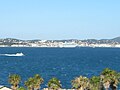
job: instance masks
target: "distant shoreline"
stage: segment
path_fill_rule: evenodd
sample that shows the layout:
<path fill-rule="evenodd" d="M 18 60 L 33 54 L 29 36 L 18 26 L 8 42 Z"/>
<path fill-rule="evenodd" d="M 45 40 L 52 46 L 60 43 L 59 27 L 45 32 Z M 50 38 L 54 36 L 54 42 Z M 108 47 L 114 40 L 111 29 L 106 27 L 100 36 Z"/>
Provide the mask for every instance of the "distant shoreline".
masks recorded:
<path fill-rule="evenodd" d="M 10 38 L 2 39 L 0 39 L 0 47 L 33 47 L 48 48 L 74 48 L 78 47 L 76 48 L 83 47 L 90 47 L 94 48 L 98 47 L 113 48 L 120 48 L 120 37 L 116 37 L 118 38 L 108 39 L 103 39 L 99 40 L 93 39 L 79 40 L 75 39 L 63 40 L 22 40 Z"/>
<path fill-rule="evenodd" d="M 27 47 L 28 46 L 22 47 L 13 47 L 9 46 L 1 47 L 0 45 L 0 48 L 120 48 L 120 47 L 89 47 L 85 46 L 79 47 L 29 47 L 31 46 Z"/>

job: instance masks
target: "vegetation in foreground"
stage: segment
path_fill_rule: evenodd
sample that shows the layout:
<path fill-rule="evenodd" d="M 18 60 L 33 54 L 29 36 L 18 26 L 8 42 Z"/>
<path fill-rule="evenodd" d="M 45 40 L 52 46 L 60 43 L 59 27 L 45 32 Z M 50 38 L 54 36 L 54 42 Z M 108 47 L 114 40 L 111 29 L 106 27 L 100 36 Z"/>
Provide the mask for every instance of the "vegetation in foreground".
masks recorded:
<path fill-rule="evenodd" d="M 114 70 L 107 68 L 103 70 L 99 76 L 94 76 L 90 78 L 89 78 L 82 76 L 76 77 L 72 80 L 71 81 L 72 89 L 81 90 L 107 90 L 111 89 L 112 90 L 116 90 L 118 89 L 118 85 L 120 81 L 120 73 L 119 73 Z M 16 74 L 11 74 L 13 75 L 9 75 L 9 80 L 8 80 L 11 85 L 11 89 L 14 90 L 40 90 L 40 86 L 44 81 L 42 77 L 38 74 L 37 74 L 33 77 L 31 77 L 27 80 L 24 82 L 25 87 L 20 87 L 18 86 L 21 80 L 21 77 L 20 76 Z M 60 90 L 62 87 L 60 80 L 55 77 L 51 78 L 48 82 L 47 87 L 48 85 L 48 90 Z"/>

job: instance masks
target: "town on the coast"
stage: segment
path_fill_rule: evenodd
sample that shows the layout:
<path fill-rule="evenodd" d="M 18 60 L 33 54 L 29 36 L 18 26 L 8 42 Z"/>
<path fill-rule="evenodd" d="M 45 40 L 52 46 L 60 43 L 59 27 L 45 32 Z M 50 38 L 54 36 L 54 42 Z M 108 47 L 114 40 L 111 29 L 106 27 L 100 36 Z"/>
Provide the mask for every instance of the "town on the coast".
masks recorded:
<path fill-rule="evenodd" d="M 11 38 L 0 39 L 0 47 L 54 47 L 65 48 L 69 47 L 67 48 L 72 47 L 94 47 L 92 48 L 97 47 L 116 47 L 120 48 L 120 37 L 115 37 L 117 38 L 109 39 L 100 39 L 102 40 L 90 39 L 80 40 L 76 39 L 60 40 L 23 40 Z"/>

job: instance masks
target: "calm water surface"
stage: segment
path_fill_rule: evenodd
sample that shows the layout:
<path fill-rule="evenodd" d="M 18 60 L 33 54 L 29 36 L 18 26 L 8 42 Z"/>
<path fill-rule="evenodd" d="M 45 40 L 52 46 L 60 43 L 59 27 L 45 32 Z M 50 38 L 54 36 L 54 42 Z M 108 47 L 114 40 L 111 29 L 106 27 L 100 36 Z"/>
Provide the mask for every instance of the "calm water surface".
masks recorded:
<path fill-rule="evenodd" d="M 107 67 L 108 67 L 115 70 L 120 72 L 120 49 L 118 48 L 0 48 L 0 54 L 14 53 L 21 52 L 25 54 L 25 56 L 21 57 L 14 57 L 0 56 L 0 84 L 3 85 L 9 86 L 8 82 L 8 78 L 9 74 L 15 74 L 13 73 L 19 74 L 22 78 L 21 84 L 19 85 L 23 85 L 25 80 L 27 80 L 27 78 L 31 77 L 35 74 L 40 74 L 44 79 L 44 83 L 41 88 L 45 87 L 49 79 L 53 77 L 57 77 L 62 83 L 63 88 L 71 88 L 71 80 L 75 78 L 76 76 L 83 75 L 89 77 L 93 76 L 94 75 L 99 75 L 102 70 Z"/>

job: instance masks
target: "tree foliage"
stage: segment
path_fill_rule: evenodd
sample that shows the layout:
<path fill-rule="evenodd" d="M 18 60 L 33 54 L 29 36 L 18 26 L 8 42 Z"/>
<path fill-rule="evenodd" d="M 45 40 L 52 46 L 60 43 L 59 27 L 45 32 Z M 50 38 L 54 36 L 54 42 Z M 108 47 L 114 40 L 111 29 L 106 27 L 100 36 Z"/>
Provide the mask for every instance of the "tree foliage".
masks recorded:
<path fill-rule="evenodd" d="M 53 78 L 49 80 L 48 84 L 48 88 L 51 90 L 57 90 L 61 88 L 62 86 L 60 82 L 57 78 L 53 77 Z"/>
<path fill-rule="evenodd" d="M 112 90 L 116 90 L 118 89 L 118 85 L 120 81 L 120 73 L 117 72 L 117 71 L 107 68 L 105 68 L 101 73 L 99 76 L 94 76 L 90 78 L 89 78 L 82 76 L 76 77 L 71 81 L 72 87 L 73 89 L 82 90 L 107 90 L 111 89 Z M 27 78 L 29 79 L 25 81 L 24 84 L 27 88 L 27 90 L 34 90 L 39 90 L 41 85 L 44 81 L 42 77 L 38 74 L 34 75 L 33 77 Z M 18 88 L 18 86 L 21 80 L 21 77 L 19 75 L 15 74 L 11 74 L 10 76 L 9 74 L 9 81 L 8 79 L 9 83 L 13 86 L 11 86 L 12 90 L 26 90 L 24 87 L 22 87 Z M 57 90 L 62 88 L 62 86 L 60 80 L 55 77 L 51 78 L 48 82 L 48 89 L 51 90 Z"/>
<path fill-rule="evenodd" d="M 27 81 L 25 81 L 24 85 L 25 83 L 25 85 L 28 89 L 29 90 L 35 89 L 39 90 L 40 88 L 40 86 L 43 82 L 44 81 L 42 77 L 38 74 L 37 73 L 34 77 L 30 77 Z"/>
<path fill-rule="evenodd" d="M 120 73 L 118 73 L 115 71 L 108 68 L 106 68 L 102 71 L 101 76 L 101 80 L 105 89 L 107 90 L 109 88 L 113 89 L 111 90 L 116 90 L 119 83 L 120 75 Z"/>
<path fill-rule="evenodd" d="M 91 88 L 90 80 L 86 77 L 80 76 L 78 78 L 77 76 L 74 80 L 70 81 L 72 82 L 72 88 L 80 90 L 86 90 Z"/>
<path fill-rule="evenodd" d="M 10 76 L 9 74 L 9 80 L 8 81 L 12 86 L 10 87 L 14 90 L 17 90 L 18 86 L 19 82 L 20 84 L 21 78 L 19 75 L 15 74 L 11 74 Z"/>

